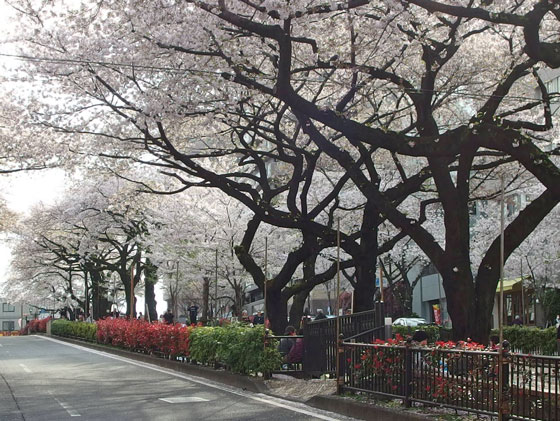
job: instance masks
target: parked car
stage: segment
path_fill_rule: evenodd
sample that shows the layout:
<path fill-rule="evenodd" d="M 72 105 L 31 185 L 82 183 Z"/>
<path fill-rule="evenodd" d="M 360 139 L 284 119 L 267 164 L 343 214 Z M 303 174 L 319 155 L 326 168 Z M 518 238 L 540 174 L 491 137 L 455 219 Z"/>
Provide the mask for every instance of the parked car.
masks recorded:
<path fill-rule="evenodd" d="M 426 325 L 429 323 L 423 318 L 397 318 L 393 323 L 394 326 L 405 326 L 414 327 L 422 325 Z"/>

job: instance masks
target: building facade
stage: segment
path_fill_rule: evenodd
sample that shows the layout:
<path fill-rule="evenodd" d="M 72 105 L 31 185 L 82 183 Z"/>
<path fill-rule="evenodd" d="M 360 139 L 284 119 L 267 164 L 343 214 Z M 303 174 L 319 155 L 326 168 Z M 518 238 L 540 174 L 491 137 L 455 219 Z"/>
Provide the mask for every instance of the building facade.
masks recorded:
<path fill-rule="evenodd" d="M 25 324 L 27 318 L 31 315 L 33 310 L 29 308 L 22 303 L 12 302 L 2 298 L 0 298 L 0 332 L 8 332 L 19 331 Z"/>

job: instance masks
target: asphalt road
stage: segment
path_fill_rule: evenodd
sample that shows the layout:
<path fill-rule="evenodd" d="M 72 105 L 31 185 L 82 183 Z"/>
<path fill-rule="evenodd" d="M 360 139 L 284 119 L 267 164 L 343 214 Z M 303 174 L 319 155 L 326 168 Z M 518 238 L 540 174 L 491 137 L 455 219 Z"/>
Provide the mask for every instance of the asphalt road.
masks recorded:
<path fill-rule="evenodd" d="M 200 378 L 190 376 L 105 353 L 39 336 L 0 337 L 0 421 L 24 420 L 28 421 L 63 420 L 74 418 L 93 420 L 261 420 L 350 420 L 345 417 L 315 409 L 304 405 L 232 388 Z"/>

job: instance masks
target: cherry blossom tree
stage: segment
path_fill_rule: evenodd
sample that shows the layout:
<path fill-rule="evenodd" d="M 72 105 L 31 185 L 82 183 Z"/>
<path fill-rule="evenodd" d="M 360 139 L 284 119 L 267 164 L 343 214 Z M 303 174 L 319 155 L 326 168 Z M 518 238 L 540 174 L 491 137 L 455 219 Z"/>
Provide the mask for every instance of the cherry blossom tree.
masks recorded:
<path fill-rule="evenodd" d="M 131 282 L 136 286 L 141 282 L 145 261 L 142 256 L 141 238 L 146 235 L 145 212 L 135 207 L 140 200 L 133 196 L 134 190 L 118 180 L 113 179 L 76 185 L 67 192 L 66 196 L 53 206 L 37 208 L 29 218 L 22 222 L 22 228 L 15 250 L 15 277 L 10 283 L 17 289 L 40 277 L 51 279 L 53 274 L 66 278 L 68 285 L 65 291 L 88 313 L 91 305 L 93 318 L 103 317 L 109 309 L 108 280 L 110 273 L 118 274 L 120 282 L 120 288 L 124 290 L 130 315 Z M 76 292 L 73 282 L 78 279 L 80 294 Z M 147 302 L 150 310 L 155 311 L 155 302 Z M 28 272 L 34 268 L 39 272 L 31 277 Z"/>
<path fill-rule="evenodd" d="M 237 2 L 221 0 L 205 2 L 130 2 L 124 11 L 119 1 L 92 2 L 76 9 L 26 3 L 29 50 L 35 65 L 27 66 L 35 77 L 39 73 L 55 87 L 52 98 L 64 98 L 64 106 L 29 101 L 31 121 L 48 128 L 81 154 L 124 159 L 154 165 L 177 180 L 181 190 L 195 186 L 217 188 L 244 204 L 255 214 L 258 222 L 296 230 L 333 246 L 336 230 L 314 219 L 333 199 L 326 195 L 316 209 L 309 209 L 305 193 L 310 188 L 318 162 L 342 174 L 332 192 L 351 182 L 364 198 L 360 235 L 344 234 L 341 245 L 353 259 L 359 284 L 365 287 L 356 297 L 369 301 L 377 253 L 377 228 L 384 219 L 415 241 L 441 273 L 456 337 L 486 341 L 493 299 L 499 274 L 499 242 L 496 237 L 487 248 L 476 271 L 472 271 L 469 208 L 473 171 L 516 161 L 542 184 L 544 191 L 509 223 L 505 236 L 507 258 L 557 204 L 560 196 L 559 168 L 549 157 L 558 152 L 550 109 L 550 97 L 537 73 L 539 61 L 556 67 L 550 51 L 558 46 L 557 11 L 550 2 L 533 0 L 472 7 L 477 2 L 466 2 L 453 9 L 432 1 L 275 2 Z M 419 206 L 420 212 L 414 216 L 403 209 L 406 197 L 422 188 L 429 178 L 435 196 Z M 427 208 L 437 200 L 443 215 L 444 241 L 440 242 L 425 225 Z M 380 166 L 389 162 L 396 168 L 400 181 L 389 193 L 380 187 Z M 416 162 L 417 171 L 409 172 L 402 163 L 407 157 Z M 278 173 L 289 179 L 271 177 L 274 164 L 287 167 Z M 281 195 L 286 193 L 286 207 L 275 206 Z"/>

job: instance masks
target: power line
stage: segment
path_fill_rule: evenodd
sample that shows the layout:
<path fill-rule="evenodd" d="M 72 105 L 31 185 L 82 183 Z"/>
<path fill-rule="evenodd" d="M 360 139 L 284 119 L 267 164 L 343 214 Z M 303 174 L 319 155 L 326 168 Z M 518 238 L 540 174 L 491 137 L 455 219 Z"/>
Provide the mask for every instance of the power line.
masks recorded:
<path fill-rule="evenodd" d="M 108 68 L 113 67 L 128 68 L 132 70 L 137 69 L 153 71 L 171 72 L 178 74 L 190 73 L 197 74 L 222 75 L 224 71 L 218 70 L 214 71 L 206 70 L 183 68 L 178 68 L 130 63 L 123 63 L 107 62 L 95 60 L 91 61 L 82 59 L 62 58 L 52 58 L 13 54 L 4 53 L 0 53 L 0 56 L 13 58 L 22 61 L 45 63 L 64 64 L 74 64 L 95 66 Z M 544 100 L 539 98 L 516 95 L 501 97 L 492 94 L 472 93 L 460 92 L 453 90 L 429 90 L 420 88 L 413 91 L 416 93 L 425 93 L 444 94 L 473 99 L 479 99 L 502 98 L 507 101 L 516 101 L 523 102 L 527 101 L 544 102 Z M 294 78 L 294 81 L 308 81 L 312 82 L 323 83 L 325 80 L 313 80 L 309 78 L 304 79 Z M 395 89 L 391 89 L 386 87 L 380 87 L 375 89 L 390 92 L 395 92 Z M 260 78 L 264 79 L 275 80 L 261 75 Z"/>

